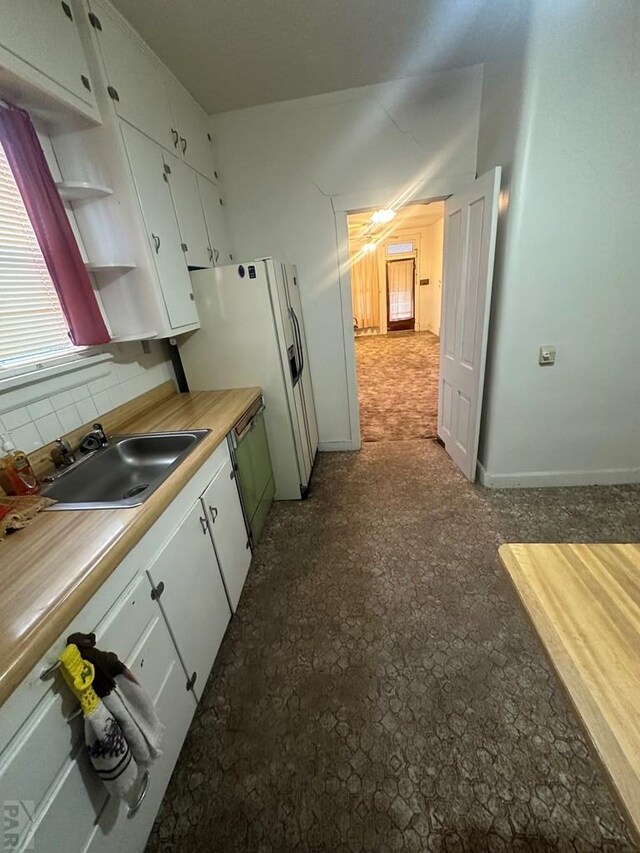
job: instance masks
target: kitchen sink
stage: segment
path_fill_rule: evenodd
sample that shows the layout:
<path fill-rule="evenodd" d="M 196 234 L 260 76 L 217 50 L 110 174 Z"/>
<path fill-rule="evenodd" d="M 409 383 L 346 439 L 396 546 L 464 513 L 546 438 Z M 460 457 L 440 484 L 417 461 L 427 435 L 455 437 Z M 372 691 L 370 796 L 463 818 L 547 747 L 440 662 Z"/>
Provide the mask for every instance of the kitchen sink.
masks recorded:
<path fill-rule="evenodd" d="M 198 430 L 109 437 L 108 445 L 81 458 L 67 469 L 60 472 L 42 486 L 42 494 L 57 501 L 49 510 L 104 509 L 134 507 L 146 501 L 211 430 Z"/>

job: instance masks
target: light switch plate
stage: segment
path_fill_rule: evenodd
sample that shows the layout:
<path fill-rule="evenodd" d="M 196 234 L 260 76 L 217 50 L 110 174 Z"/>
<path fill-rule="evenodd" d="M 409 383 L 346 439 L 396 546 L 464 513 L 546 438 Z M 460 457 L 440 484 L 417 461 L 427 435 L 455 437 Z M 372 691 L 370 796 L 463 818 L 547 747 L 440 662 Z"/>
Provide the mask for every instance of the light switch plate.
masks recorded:
<path fill-rule="evenodd" d="M 552 346 L 542 346 L 539 350 L 539 366 L 552 366 L 555 364 L 556 356 L 556 348 Z"/>

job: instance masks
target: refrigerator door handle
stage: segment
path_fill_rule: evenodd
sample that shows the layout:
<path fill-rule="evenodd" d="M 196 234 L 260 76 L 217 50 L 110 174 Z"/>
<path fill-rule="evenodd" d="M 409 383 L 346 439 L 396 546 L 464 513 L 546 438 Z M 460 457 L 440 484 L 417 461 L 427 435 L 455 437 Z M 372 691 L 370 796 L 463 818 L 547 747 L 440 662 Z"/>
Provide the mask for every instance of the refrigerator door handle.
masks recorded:
<path fill-rule="evenodd" d="M 298 319 L 293 308 L 290 307 L 289 309 L 294 331 L 294 335 L 296 340 L 296 346 L 298 353 L 298 368 L 299 366 L 298 374 L 299 378 L 302 375 L 304 367 L 304 359 L 301 333 Z"/>

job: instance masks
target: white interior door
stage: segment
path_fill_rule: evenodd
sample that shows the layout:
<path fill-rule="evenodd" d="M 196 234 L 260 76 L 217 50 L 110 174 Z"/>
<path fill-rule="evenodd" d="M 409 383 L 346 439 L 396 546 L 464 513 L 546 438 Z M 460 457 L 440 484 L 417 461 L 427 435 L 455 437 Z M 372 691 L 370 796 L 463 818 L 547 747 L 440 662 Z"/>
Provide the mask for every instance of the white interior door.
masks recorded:
<path fill-rule="evenodd" d="M 444 251 L 438 419 L 438 434 L 452 459 L 470 481 L 475 481 L 484 377 L 500 186 L 501 168 L 496 167 L 479 178 L 466 189 L 446 200 L 444 222 Z"/>

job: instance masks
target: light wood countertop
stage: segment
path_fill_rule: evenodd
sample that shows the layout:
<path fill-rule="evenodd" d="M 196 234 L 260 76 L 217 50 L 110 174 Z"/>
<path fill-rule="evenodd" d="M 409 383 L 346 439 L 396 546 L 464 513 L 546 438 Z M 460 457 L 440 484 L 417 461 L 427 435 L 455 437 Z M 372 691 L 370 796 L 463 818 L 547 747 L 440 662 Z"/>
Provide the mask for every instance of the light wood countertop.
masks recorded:
<path fill-rule="evenodd" d="M 169 382 L 161 387 L 101 419 L 108 432 L 137 433 L 208 428 L 212 430 L 148 500 L 138 507 L 124 509 L 42 512 L 23 530 L 13 534 L 0 544 L 0 705 L 7 699 L 102 584 L 224 438 L 241 415 L 262 392 L 257 388 L 176 394 Z"/>
<path fill-rule="evenodd" d="M 640 844 L 640 545 L 508 544 L 499 549 L 500 557 L 584 728 L 603 766 L 636 840 Z"/>

